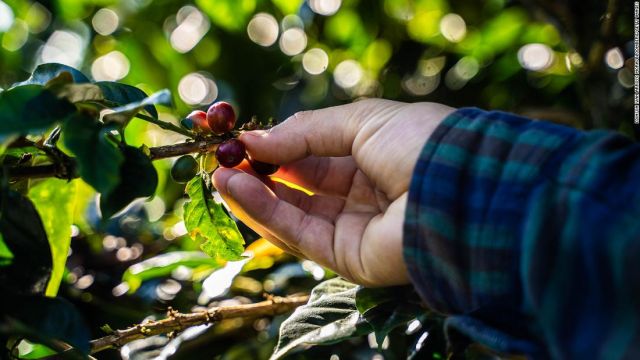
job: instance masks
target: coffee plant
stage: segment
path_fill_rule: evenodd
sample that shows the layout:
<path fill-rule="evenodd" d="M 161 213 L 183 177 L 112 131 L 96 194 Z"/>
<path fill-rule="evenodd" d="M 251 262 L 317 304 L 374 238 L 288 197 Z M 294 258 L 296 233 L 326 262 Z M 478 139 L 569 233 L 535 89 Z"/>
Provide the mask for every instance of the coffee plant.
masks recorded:
<path fill-rule="evenodd" d="M 76 306 L 56 295 L 64 277 L 69 276 L 66 265 L 71 243 L 75 201 L 90 186 L 98 195 L 96 228 L 128 212 L 138 199 L 147 199 L 153 196 L 160 182 L 153 160 L 177 157 L 170 172 L 173 182 L 186 183 L 183 219 L 188 236 L 201 251 L 177 251 L 158 255 L 132 265 L 122 277 L 129 293 L 140 290 L 145 281 L 165 276 L 179 269 L 216 268 L 239 273 L 249 265 L 259 269 L 262 265 L 251 262 L 262 252 L 281 253 L 261 240 L 251 243 L 251 253 L 245 253 L 245 242 L 238 225 L 221 204 L 215 200 L 209 174 L 218 166 L 234 167 L 245 159 L 244 144 L 235 138 L 240 130 L 234 130 L 236 117 L 231 105 L 223 102 L 212 105 L 208 112 L 192 112 L 181 121 L 181 126 L 159 119 L 156 106 L 170 107 L 173 99 L 167 89 L 148 95 L 137 87 L 115 82 L 93 82 L 78 70 L 64 65 L 50 63 L 38 66 L 27 80 L 16 84 L 0 93 L 1 184 L 0 197 L 0 287 L 3 293 L 0 327 L 6 357 L 37 358 L 54 354 L 68 358 L 83 358 L 110 348 L 127 348 L 130 357 L 132 342 L 156 338 L 167 348 L 190 340 L 203 333 L 209 324 L 224 324 L 227 319 L 256 318 L 281 315 L 278 343 L 266 342 L 273 360 L 314 345 L 340 343 L 342 347 L 361 344 L 366 334 L 375 346 L 366 348 L 362 354 L 379 351 L 391 358 L 415 358 L 418 353 L 436 357 L 443 356 L 441 335 L 429 335 L 430 342 L 425 346 L 426 336 L 440 325 L 440 318 L 428 314 L 410 288 L 384 289 L 366 289 L 337 278 L 331 278 L 317 285 L 310 294 L 283 296 L 266 295 L 266 300 L 232 306 L 214 306 L 187 313 L 168 308 L 165 318 L 145 321 L 117 331 L 108 324 L 102 328 L 103 336 L 91 341 L 89 336 L 98 329 L 89 329 Z M 152 147 L 127 144 L 125 132 L 134 117 L 186 138 L 183 142 Z M 256 172 L 265 175 L 274 174 L 277 166 L 248 159 Z M 254 119 L 242 125 L 242 129 L 265 127 Z M 297 307 L 296 311 L 283 321 L 282 315 Z M 335 345 L 325 349 L 340 349 Z"/>

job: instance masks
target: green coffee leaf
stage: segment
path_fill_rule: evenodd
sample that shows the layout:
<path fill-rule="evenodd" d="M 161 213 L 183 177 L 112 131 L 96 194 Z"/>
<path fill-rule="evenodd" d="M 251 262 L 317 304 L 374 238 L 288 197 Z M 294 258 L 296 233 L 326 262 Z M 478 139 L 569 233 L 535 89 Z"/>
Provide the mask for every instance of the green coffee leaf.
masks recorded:
<path fill-rule="evenodd" d="M 73 222 L 73 216 L 75 208 L 77 181 L 68 182 L 62 179 L 50 178 L 37 183 L 29 189 L 28 197 L 31 199 L 42 220 L 48 238 L 53 260 L 53 268 L 49 282 L 46 289 L 45 295 L 50 296 L 56 296 L 64 272 L 71 241 L 71 226 Z"/>
<path fill-rule="evenodd" d="M 313 289 L 307 304 L 300 307 L 286 320 L 281 325 L 278 343 L 270 359 L 272 360 L 279 359 L 293 350 L 310 345 L 331 344 L 348 338 L 362 335 L 370 332 L 372 328 L 365 322 L 361 321 L 360 314 L 357 309 L 355 299 L 358 286 L 339 278 L 334 278 L 321 283 Z"/>
<path fill-rule="evenodd" d="M 93 117 L 84 113 L 76 113 L 63 124 L 62 128 L 64 144 L 76 157 L 79 176 L 100 193 L 110 193 L 120 182 L 120 166 L 124 160 L 123 155 L 113 143 L 106 136 L 113 128 L 105 127 Z"/>
<path fill-rule="evenodd" d="M 204 266 L 213 269 L 219 268 L 221 263 L 201 252 L 197 251 L 176 251 L 155 256 L 140 262 L 129 267 L 123 275 L 122 280 L 129 285 L 129 292 L 135 292 L 144 281 L 151 279 L 169 276 L 177 267 L 182 266 L 192 268 Z"/>
<path fill-rule="evenodd" d="M 38 213 L 30 200 L 19 193 L 14 191 L 4 191 L 0 196 L 0 232 L 5 245 L 13 255 L 13 262 L 0 270 L 0 284 L 12 289 L 19 293 L 28 294 L 44 292 L 52 269 L 52 261 L 50 249 L 46 233 Z"/>
<path fill-rule="evenodd" d="M 72 103 L 85 102 L 99 102 L 105 100 L 105 97 L 100 87 L 94 84 L 85 83 L 81 84 L 72 84 L 67 84 L 57 85 L 47 88 L 52 92 L 56 94 L 59 98 L 63 98 Z"/>
<path fill-rule="evenodd" d="M 410 321 L 425 313 L 425 311 L 420 305 L 420 299 L 412 287 L 369 288 L 362 287 L 357 290 L 355 299 L 357 309 L 362 316 L 372 327 L 375 333 L 376 339 L 380 346 L 383 342 L 385 337 L 395 328 L 406 325 Z"/>
<path fill-rule="evenodd" d="M 241 254 L 244 250 L 244 241 L 235 223 L 224 211 L 221 204 L 216 203 L 206 187 L 202 178 L 197 176 L 186 185 L 186 192 L 191 200 L 184 204 L 184 222 L 189 234 L 194 240 L 202 242 L 201 249 L 208 255 L 215 259 L 232 260 L 238 260 L 242 258 Z"/>
<path fill-rule="evenodd" d="M 104 219 L 109 218 L 125 207 L 134 200 L 141 197 L 148 197 L 154 194 L 158 184 L 158 175 L 149 157 L 142 150 L 130 146 L 126 146 L 121 149 L 124 160 L 120 165 L 119 176 L 119 182 L 113 190 L 101 194 L 100 199 L 100 210 Z"/>
<path fill-rule="evenodd" d="M 104 95 L 104 99 L 121 106 L 142 101 L 147 98 L 147 94 L 143 91 L 136 87 L 116 82 L 103 81 L 94 83 L 99 87 Z M 153 118 L 158 118 L 158 113 L 154 106 L 151 104 L 143 107 Z"/>
<path fill-rule="evenodd" d="M 66 72 L 70 74 L 74 83 L 89 83 L 90 81 L 82 72 L 72 67 L 66 65 L 55 63 L 44 64 L 38 65 L 29 78 L 25 81 L 14 85 L 14 87 L 33 84 L 44 85 L 64 72 Z"/>
<path fill-rule="evenodd" d="M 42 344 L 30 342 L 27 340 L 21 340 L 24 342 L 28 342 L 29 346 L 27 347 L 28 351 L 19 353 L 19 359 L 41 359 L 41 358 L 57 354 L 56 351 Z"/>
<path fill-rule="evenodd" d="M 172 102 L 170 90 L 164 89 L 142 99 L 116 108 L 112 108 L 113 112 L 106 114 L 103 118 L 104 122 L 126 123 L 140 111 L 147 108 L 149 105 L 159 104 L 167 106 L 171 106 Z"/>
<path fill-rule="evenodd" d="M 44 130 L 53 124 L 63 120 L 76 110 L 74 106 L 66 100 L 58 98 L 55 94 L 39 85 L 26 85 L 13 88 L 0 93 L 0 135 L 19 134 L 27 134 L 36 131 Z"/>

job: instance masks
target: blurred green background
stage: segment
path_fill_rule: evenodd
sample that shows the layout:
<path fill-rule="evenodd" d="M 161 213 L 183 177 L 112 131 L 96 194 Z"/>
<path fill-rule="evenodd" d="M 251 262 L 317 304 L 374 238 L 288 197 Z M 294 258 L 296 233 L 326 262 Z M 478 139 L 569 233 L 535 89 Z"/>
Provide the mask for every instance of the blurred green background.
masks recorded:
<path fill-rule="evenodd" d="M 362 97 L 381 97 L 403 101 L 435 101 L 458 107 L 467 106 L 504 110 L 584 128 L 601 127 L 617 129 L 635 138 L 639 128 L 632 125 L 633 81 L 631 2 L 606 1 L 408 0 L 197 0 L 193 2 L 168 0 L 52 0 L 46 1 L 0 0 L 0 88 L 25 79 L 38 63 L 57 62 L 76 67 L 97 80 L 114 80 L 137 86 L 149 93 L 167 87 L 174 93 L 175 109 L 161 108 L 161 119 L 176 122 L 193 109 L 205 109 L 213 101 L 226 100 L 235 106 L 241 123 L 252 118 L 282 120 L 296 111 L 347 103 Z M 289 257 L 261 240 L 249 246 L 255 257 L 247 263 L 216 264 L 197 253 L 197 245 L 186 238 L 181 216 L 183 187 L 166 179 L 171 160 L 156 161 L 161 183 L 153 200 L 137 203 L 105 226 L 99 224 L 92 189 L 80 183 L 72 249 L 60 294 L 79 306 L 96 337 L 104 334 L 99 327 L 107 322 L 115 330 L 164 312 L 169 305 L 185 312 L 221 302 L 238 303 L 260 300 L 263 292 L 282 294 L 308 291 L 316 282 L 332 275 L 313 263 Z M 222 358 L 226 359 L 269 358 L 281 318 L 244 323 L 230 322 L 198 330 L 177 342 L 159 336 L 99 354 L 98 358 Z M 369 339 L 363 338 L 329 348 L 317 348 L 295 358 L 326 358 L 338 354 L 344 358 L 374 358 L 379 355 Z M 133 120 L 125 132 L 129 144 L 154 146 L 183 140 L 140 120 Z M 444 351 L 436 334 L 428 354 Z M 257 238 L 249 229 L 242 228 L 249 243 Z M 383 356 L 394 359 L 393 348 L 401 345 L 393 344 Z M 24 354 L 33 351 L 25 344 Z M 611 17 L 602 18 L 607 8 Z"/>
<path fill-rule="evenodd" d="M 166 87 L 175 91 L 178 114 L 184 115 L 190 108 L 207 105 L 215 99 L 232 101 L 243 120 L 253 115 L 282 118 L 297 110 L 327 106 L 371 96 L 408 101 L 439 101 L 455 106 L 475 106 L 527 113 L 580 125 L 619 127 L 622 115 L 629 116 L 632 80 L 632 65 L 623 66 L 632 53 L 631 4 L 619 4 L 612 28 L 602 32 L 600 19 L 608 4 L 604 1 L 526 1 L 488 0 L 484 1 L 410 0 L 359 1 L 353 0 L 197 0 L 193 2 L 162 0 L 55 0 L 38 2 L 11 0 L 0 5 L 0 85 L 5 87 L 24 78 L 40 62 L 61 62 L 81 69 L 98 80 L 119 80 L 151 91 Z M 598 90 L 587 89 L 595 77 Z"/>

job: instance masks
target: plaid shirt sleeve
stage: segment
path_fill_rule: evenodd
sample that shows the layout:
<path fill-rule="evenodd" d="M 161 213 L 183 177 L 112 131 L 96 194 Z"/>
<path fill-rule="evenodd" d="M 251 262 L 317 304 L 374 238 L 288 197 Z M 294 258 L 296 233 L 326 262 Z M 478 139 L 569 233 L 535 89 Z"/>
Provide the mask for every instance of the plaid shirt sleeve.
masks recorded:
<path fill-rule="evenodd" d="M 432 309 L 448 316 L 445 325 L 450 339 L 463 335 L 501 352 L 524 353 L 536 358 L 575 359 L 640 359 L 640 190 L 640 145 L 616 133 L 601 131 L 585 132 L 566 127 L 504 113 L 465 108 L 457 111 L 444 120 L 427 142 L 416 166 L 410 187 L 404 230 L 404 255 L 412 281 L 423 299 Z"/>

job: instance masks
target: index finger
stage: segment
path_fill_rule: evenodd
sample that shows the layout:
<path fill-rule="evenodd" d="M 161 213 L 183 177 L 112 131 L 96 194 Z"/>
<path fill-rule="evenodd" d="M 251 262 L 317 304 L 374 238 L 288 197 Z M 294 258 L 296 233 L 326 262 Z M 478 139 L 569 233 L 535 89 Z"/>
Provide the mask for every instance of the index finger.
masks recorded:
<path fill-rule="evenodd" d="M 304 158 L 310 155 L 339 157 L 351 155 L 354 142 L 360 134 L 365 125 L 374 121 L 380 122 L 384 120 L 386 111 L 401 106 L 401 103 L 387 100 L 374 99 L 338 106 L 296 113 L 286 120 L 268 131 L 254 131 L 243 133 L 240 137 L 252 158 L 265 162 L 277 164 L 284 164 Z"/>

